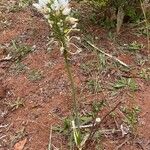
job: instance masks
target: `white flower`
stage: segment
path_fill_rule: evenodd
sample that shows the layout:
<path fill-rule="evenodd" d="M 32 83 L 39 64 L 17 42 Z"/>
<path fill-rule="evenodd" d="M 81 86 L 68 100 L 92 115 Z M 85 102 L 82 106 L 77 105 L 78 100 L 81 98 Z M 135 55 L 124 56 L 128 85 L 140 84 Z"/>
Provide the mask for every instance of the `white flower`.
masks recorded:
<path fill-rule="evenodd" d="M 40 11 L 44 11 L 42 10 L 46 8 L 49 1 L 50 0 L 39 0 L 38 3 L 34 3 L 33 6 Z"/>
<path fill-rule="evenodd" d="M 61 10 L 69 9 L 69 1 L 67 0 L 54 0 L 52 4 L 51 5 L 52 10 L 56 11 Z M 66 10 L 67 12 L 71 10 Z"/>
<path fill-rule="evenodd" d="M 78 19 L 74 18 L 69 16 L 69 17 L 66 18 L 66 21 L 70 22 L 69 23 L 73 25 L 77 23 Z"/>
<path fill-rule="evenodd" d="M 58 0 L 59 3 L 61 8 L 63 9 L 64 8 L 68 7 L 69 1 L 67 0 Z"/>
<path fill-rule="evenodd" d="M 100 118 L 96 118 L 96 120 L 94 120 L 98 123 L 102 121 L 101 120 Z"/>
<path fill-rule="evenodd" d="M 39 5 L 43 7 L 47 5 L 49 1 L 50 0 L 39 0 Z"/>
<path fill-rule="evenodd" d="M 39 0 L 38 3 L 34 3 L 33 6 L 38 10 L 43 13 L 46 13 L 47 11 L 50 12 L 50 10 L 48 10 L 48 8 L 47 4 L 51 4 L 51 6 L 50 6 L 52 10 L 58 12 L 56 13 L 60 13 L 60 9 L 61 10 L 63 15 L 69 15 L 71 11 L 71 8 L 69 8 L 69 1 L 67 0 L 50 0 L 52 1 L 48 0 Z"/>
<path fill-rule="evenodd" d="M 68 8 L 65 8 L 62 12 L 63 15 L 69 15 L 71 11 L 71 8 L 67 7 Z"/>
<path fill-rule="evenodd" d="M 52 4 L 51 5 L 52 10 L 57 11 L 60 9 L 60 3 L 59 5 L 58 0 L 54 0 Z"/>

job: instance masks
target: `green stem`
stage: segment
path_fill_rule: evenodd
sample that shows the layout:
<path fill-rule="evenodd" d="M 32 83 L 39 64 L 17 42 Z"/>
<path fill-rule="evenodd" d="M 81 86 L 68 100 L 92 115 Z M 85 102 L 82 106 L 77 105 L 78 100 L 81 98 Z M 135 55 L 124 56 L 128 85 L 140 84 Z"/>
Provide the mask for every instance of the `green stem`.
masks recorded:
<path fill-rule="evenodd" d="M 58 31 L 54 33 L 56 33 L 56 37 L 57 37 L 60 43 L 60 45 L 62 45 L 64 49 L 63 55 L 65 63 L 65 67 L 68 75 L 68 77 L 71 83 L 72 96 L 73 106 L 73 118 L 75 121 L 76 122 L 77 120 L 77 125 L 79 129 L 79 120 L 78 111 L 77 104 L 76 91 L 73 78 L 72 76 L 70 67 L 69 62 L 67 57 L 68 57 L 67 45 L 66 42 L 64 33 L 65 33 L 64 31 L 66 28 L 65 19 L 63 22 L 63 28 L 64 30 L 62 31 L 61 32 L 59 25 L 58 27 L 59 18 L 55 17 L 54 18 L 54 23 L 55 23 L 54 27 L 54 31 Z M 64 19 L 66 18 L 61 18 Z"/>
<path fill-rule="evenodd" d="M 78 111 L 77 102 L 76 93 L 76 89 L 74 83 L 74 82 L 71 71 L 68 59 L 68 54 L 66 46 L 64 48 L 64 53 L 63 54 L 65 63 L 65 67 L 67 71 L 68 77 L 70 81 L 71 85 L 72 94 L 73 106 L 73 116 L 75 120 L 76 122 L 77 120 L 77 125 L 79 128 L 79 120 Z"/>

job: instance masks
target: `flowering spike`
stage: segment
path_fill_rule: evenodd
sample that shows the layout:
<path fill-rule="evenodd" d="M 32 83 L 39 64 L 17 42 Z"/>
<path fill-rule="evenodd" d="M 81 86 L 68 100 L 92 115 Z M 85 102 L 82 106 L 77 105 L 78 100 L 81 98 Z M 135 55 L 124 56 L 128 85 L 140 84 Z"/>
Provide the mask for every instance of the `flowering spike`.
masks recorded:
<path fill-rule="evenodd" d="M 33 6 L 39 10 L 42 14 L 43 12 L 44 17 L 47 19 L 50 26 L 51 27 L 55 37 L 58 41 L 59 42 L 61 47 L 63 47 L 65 42 L 65 46 L 69 47 L 69 38 L 70 40 L 69 33 L 72 31 L 76 30 L 77 23 L 78 19 L 75 19 L 75 18 L 71 16 L 71 9 L 69 6 L 69 0 L 39 0 L 38 3 L 34 3 Z M 61 52 L 63 52 L 63 48 L 61 48 Z"/>

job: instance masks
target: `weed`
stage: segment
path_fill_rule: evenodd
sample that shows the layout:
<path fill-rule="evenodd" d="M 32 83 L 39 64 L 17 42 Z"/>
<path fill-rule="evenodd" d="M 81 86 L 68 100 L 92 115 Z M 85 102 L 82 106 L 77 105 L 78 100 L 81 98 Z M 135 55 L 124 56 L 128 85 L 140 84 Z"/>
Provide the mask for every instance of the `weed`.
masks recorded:
<path fill-rule="evenodd" d="M 98 79 L 91 79 L 87 82 L 88 90 L 89 88 L 90 92 L 95 93 L 96 92 L 100 92 L 102 90 L 101 87 L 100 83 L 99 83 Z"/>
<path fill-rule="evenodd" d="M 98 24 L 99 20 L 98 22 L 97 17 L 95 13 L 91 13 L 91 16 L 90 14 L 89 18 L 94 24 Z"/>
<path fill-rule="evenodd" d="M 11 147 L 13 147 L 13 145 L 21 139 L 25 137 L 26 135 L 25 127 L 22 127 L 20 130 L 15 133 L 16 134 L 10 137 L 11 143 Z"/>
<path fill-rule="evenodd" d="M 7 104 L 10 108 L 12 111 L 17 110 L 19 108 L 24 106 L 24 102 L 23 101 L 19 96 L 15 101 Z"/>
<path fill-rule="evenodd" d="M 9 9 L 10 12 L 16 12 L 20 11 L 24 8 L 32 4 L 34 0 L 19 0 L 17 1 L 12 5 L 11 6 Z"/>
<path fill-rule="evenodd" d="M 115 33 L 114 33 L 110 31 L 108 33 L 108 38 L 112 41 L 116 41 L 116 37 Z"/>
<path fill-rule="evenodd" d="M 137 55 L 136 58 L 135 62 L 136 62 L 138 66 L 144 67 L 145 64 L 148 64 L 149 60 L 150 59 L 140 56 L 142 55 Z"/>
<path fill-rule="evenodd" d="M 22 8 L 26 7 L 32 4 L 33 2 L 33 0 L 19 0 L 19 2 L 18 6 Z"/>
<path fill-rule="evenodd" d="M 19 7 L 19 5 L 15 3 L 16 4 L 11 5 L 9 8 L 9 12 L 16 12 L 21 11 L 21 9 L 23 8 Z"/>
<path fill-rule="evenodd" d="M 99 101 L 100 100 L 95 100 L 92 105 L 92 109 L 95 114 L 96 111 L 96 113 L 100 111 L 104 106 L 106 106 L 105 102 L 103 101 L 105 100 Z"/>
<path fill-rule="evenodd" d="M 81 135 L 76 128 L 75 123 L 74 126 L 75 126 L 73 130 L 72 123 L 72 118 L 64 118 L 63 125 L 61 126 L 56 126 L 52 128 L 53 131 L 63 134 L 63 136 L 66 136 L 69 140 L 68 146 L 70 147 L 74 147 L 74 141 L 75 143 L 75 144 L 80 145 L 81 141 Z"/>
<path fill-rule="evenodd" d="M 104 70 L 107 66 L 107 59 L 105 55 L 100 53 L 98 54 L 98 58 L 99 64 L 98 65 L 99 69 Z"/>
<path fill-rule="evenodd" d="M 140 108 L 136 106 L 137 107 L 130 108 L 132 109 L 125 107 L 124 108 L 123 106 L 122 111 L 125 115 L 125 119 L 123 121 L 128 124 L 131 129 L 134 130 L 135 130 L 135 125 L 137 124 L 138 120 L 138 115 L 140 111 Z"/>
<path fill-rule="evenodd" d="M 122 78 L 118 80 L 117 79 L 116 83 L 113 84 L 113 86 L 115 89 L 128 88 L 132 91 L 136 91 L 138 88 L 138 86 L 134 80 L 130 78 L 126 79 L 128 78 Z"/>
<path fill-rule="evenodd" d="M 71 124 L 70 121 L 71 123 L 71 118 L 63 118 L 63 124 L 61 125 L 57 125 L 52 127 L 52 130 L 55 132 L 60 133 L 67 137 L 71 136 L 70 135 L 71 130 L 70 132 L 71 128 Z"/>
<path fill-rule="evenodd" d="M 94 101 L 94 103 L 92 105 L 92 118 L 97 118 L 98 113 L 106 106 L 106 104 L 104 100 L 100 101 L 96 101 L 98 100 Z"/>
<path fill-rule="evenodd" d="M 138 36 L 145 35 L 143 36 L 148 36 L 148 35 L 146 27 L 141 25 L 140 27 L 136 29 L 136 33 Z M 150 22 L 147 27 L 150 32 Z M 150 36 L 150 35 L 149 34 L 149 36 Z"/>
<path fill-rule="evenodd" d="M 92 70 L 92 69 L 88 64 L 84 64 L 84 63 L 80 65 L 80 68 L 84 71 L 82 72 L 86 75 L 89 75 Z"/>
<path fill-rule="evenodd" d="M 15 63 L 11 68 L 11 71 L 15 74 L 23 73 L 27 70 L 27 66 L 24 64 L 20 62 Z"/>
<path fill-rule="evenodd" d="M 85 75 L 91 75 L 92 77 L 93 72 L 96 71 L 100 71 L 106 68 L 107 63 L 107 59 L 106 59 L 105 55 L 101 54 L 97 54 L 97 59 L 99 60 L 95 61 L 97 60 L 91 60 L 86 63 L 81 64 L 80 67 Z"/>
<path fill-rule="evenodd" d="M 13 51 L 12 49 L 11 54 L 17 62 L 18 61 L 20 60 L 28 54 L 28 53 L 33 51 L 34 49 L 31 47 L 23 44 L 19 44 L 14 41 L 12 41 Z"/>
<path fill-rule="evenodd" d="M 142 68 L 141 73 L 140 71 L 140 76 L 147 81 L 149 81 L 150 79 L 150 68 Z"/>
<path fill-rule="evenodd" d="M 110 29 L 115 27 L 115 22 L 111 20 L 108 18 L 101 20 L 101 24 L 100 22 L 101 26 L 102 26 L 106 28 L 106 29 Z"/>
<path fill-rule="evenodd" d="M 101 110 L 106 106 L 106 104 L 104 100 L 99 101 L 101 100 L 95 100 L 92 105 L 91 109 L 92 110 L 87 113 L 88 114 L 82 115 L 80 113 L 80 128 L 82 129 L 80 133 L 78 133 L 76 129 L 78 128 L 72 121 L 71 123 L 72 118 L 64 118 L 63 125 L 61 126 L 57 126 L 53 127 L 53 130 L 57 132 L 61 133 L 66 136 L 66 137 L 70 139 L 70 134 L 72 133 L 72 129 L 73 130 L 74 138 L 73 137 L 72 136 L 71 142 L 72 144 L 73 140 L 75 138 L 78 143 L 81 147 L 83 146 L 88 136 L 89 131 L 90 133 L 90 128 L 88 128 L 93 126 L 93 122 L 97 121 L 97 122 L 101 119 L 96 117 L 98 117 L 98 113 L 102 111 Z M 97 141 L 99 139 L 99 135 L 97 133 L 96 136 L 94 137 Z M 75 125 L 72 125 L 73 124 Z"/>
<path fill-rule="evenodd" d="M 1 27 L 0 25 L 0 30 L 6 28 L 10 26 L 12 22 L 10 21 L 12 20 L 9 20 L 5 17 L 2 15 L 0 17 L 0 23 Z"/>
<path fill-rule="evenodd" d="M 42 77 L 42 72 L 41 72 L 37 70 L 31 70 L 28 75 L 28 79 L 33 82 L 38 81 L 36 80 L 41 80 L 43 76 Z"/>
<path fill-rule="evenodd" d="M 144 45 L 140 44 L 135 41 L 130 44 L 126 44 L 123 46 L 127 47 L 125 48 L 131 52 L 135 52 L 140 50 L 140 49 L 144 48 Z"/>

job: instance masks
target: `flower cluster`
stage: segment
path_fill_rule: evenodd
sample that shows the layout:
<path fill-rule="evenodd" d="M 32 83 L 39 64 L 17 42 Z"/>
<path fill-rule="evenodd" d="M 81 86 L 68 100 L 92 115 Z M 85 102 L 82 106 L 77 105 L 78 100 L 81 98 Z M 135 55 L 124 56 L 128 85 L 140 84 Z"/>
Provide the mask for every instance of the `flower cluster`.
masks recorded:
<path fill-rule="evenodd" d="M 39 10 L 40 12 L 45 13 L 48 11 L 50 12 L 54 11 L 58 13 L 57 14 L 61 13 L 60 10 L 61 12 L 62 10 L 62 14 L 67 15 L 69 15 L 71 11 L 71 8 L 69 8 L 69 1 L 67 0 L 50 0 L 52 1 L 48 0 L 39 0 L 39 1 L 38 3 L 34 3 L 33 6 Z"/>
<path fill-rule="evenodd" d="M 61 51 L 63 52 L 64 47 L 66 47 L 69 45 L 71 38 L 69 37 L 69 33 L 74 30 L 78 30 L 76 28 L 77 22 L 78 20 L 73 17 L 71 17 L 71 9 L 69 5 L 69 1 L 67 0 L 39 0 L 39 2 L 38 3 L 34 3 L 33 6 L 39 10 L 37 11 L 40 11 L 48 21 L 49 24 L 53 31 L 53 33 L 55 37 L 61 45 Z"/>
<path fill-rule="evenodd" d="M 47 5 L 49 1 L 50 0 L 39 0 L 39 2 L 38 3 L 34 3 L 33 6 L 39 11 L 43 13 L 44 13 L 44 11 L 47 7 Z"/>

